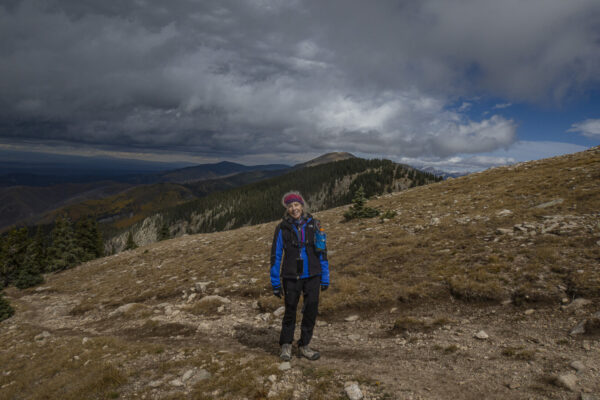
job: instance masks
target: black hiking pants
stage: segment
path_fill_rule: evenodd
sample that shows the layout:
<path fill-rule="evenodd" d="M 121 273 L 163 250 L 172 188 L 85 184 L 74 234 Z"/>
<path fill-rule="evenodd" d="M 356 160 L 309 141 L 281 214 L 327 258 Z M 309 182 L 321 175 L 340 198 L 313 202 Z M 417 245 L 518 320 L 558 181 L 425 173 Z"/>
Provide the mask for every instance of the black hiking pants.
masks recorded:
<path fill-rule="evenodd" d="M 279 345 L 290 344 L 293 342 L 296 319 L 296 312 L 301 293 L 303 296 L 303 315 L 301 323 L 301 336 L 298 345 L 303 346 L 308 345 L 312 337 L 318 311 L 318 307 L 320 286 L 320 276 L 316 276 L 305 279 L 284 279 L 283 284 L 285 304 L 285 313 L 283 317 Z"/>

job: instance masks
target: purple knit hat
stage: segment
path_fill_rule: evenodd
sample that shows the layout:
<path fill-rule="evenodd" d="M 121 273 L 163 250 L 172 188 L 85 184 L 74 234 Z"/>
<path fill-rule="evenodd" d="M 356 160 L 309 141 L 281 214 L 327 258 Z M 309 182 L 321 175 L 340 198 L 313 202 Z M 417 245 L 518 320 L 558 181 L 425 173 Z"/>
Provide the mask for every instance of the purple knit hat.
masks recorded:
<path fill-rule="evenodd" d="M 304 206 L 304 200 L 302 196 L 299 193 L 295 192 L 290 192 L 292 193 L 288 193 L 283 196 L 282 201 L 283 205 L 287 207 L 290 203 L 297 202 Z"/>

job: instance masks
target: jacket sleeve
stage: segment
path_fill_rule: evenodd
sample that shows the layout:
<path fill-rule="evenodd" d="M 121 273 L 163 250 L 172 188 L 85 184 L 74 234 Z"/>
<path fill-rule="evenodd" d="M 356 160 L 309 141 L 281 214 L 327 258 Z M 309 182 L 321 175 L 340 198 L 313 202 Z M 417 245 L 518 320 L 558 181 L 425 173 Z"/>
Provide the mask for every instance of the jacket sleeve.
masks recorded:
<path fill-rule="evenodd" d="M 270 276 L 272 287 L 276 289 L 281 287 L 280 273 L 281 263 L 283 252 L 283 242 L 281 230 L 280 226 L 278 225 L 275 231 L 274 237 L 271 250 L 270 266 Z"/>
<path fill-rule="evenodd" d="M 321 267 L 321 285 L 326 286 L 328 286 L 330 282 L 329 277 L 329 263 L 328 261 L 326 252 L 322 252 L 319 256 Z"/>

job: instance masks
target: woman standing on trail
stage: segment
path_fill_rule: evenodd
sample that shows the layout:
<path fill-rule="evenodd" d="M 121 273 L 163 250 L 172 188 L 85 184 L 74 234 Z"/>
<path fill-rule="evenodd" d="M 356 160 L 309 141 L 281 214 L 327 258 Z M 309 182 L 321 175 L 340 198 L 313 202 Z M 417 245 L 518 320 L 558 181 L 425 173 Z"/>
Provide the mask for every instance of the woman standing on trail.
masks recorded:
<path fill-rule="evenodd" d="M 309 344 L 312 337 L 318 311 L 319 291 L 327 290 L 329 283 L 329 267 L 326 251 L 322 246 L 315 246 L 315 236 L 320 229 L 320 223 L 309 214 L 305 212 L 305 202 L 299 192 L 290 192 L 283 195 L 282 202 L 286 211 L 280 224 L 276 227 L 272 246 L 270 276 L 274 295 L 280 298 L 284 295 L 285 309 L 279 343 L 281 347 L 280 358 L 285 361 L 290 361 L 292 354 L 292 345 L 295 327 L 297 307 L 301 292 L 303 296 L 303 316 L 301 324 L 301 335 L 298 345 L 299 356 L 303 356 L 311 360 L 316 360 L 321 356 L 318 351 L 310 349 Z"/>

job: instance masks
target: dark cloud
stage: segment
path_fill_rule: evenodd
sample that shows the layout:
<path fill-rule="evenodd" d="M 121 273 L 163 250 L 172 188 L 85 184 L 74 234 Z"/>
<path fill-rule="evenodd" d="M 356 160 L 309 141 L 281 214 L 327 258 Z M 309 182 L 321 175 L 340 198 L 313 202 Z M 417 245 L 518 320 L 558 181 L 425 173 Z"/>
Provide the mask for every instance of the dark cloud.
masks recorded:
<path fill-rule="evenodd" d="M 448 105 L 457 98 L 484 95 L 502 97 L 508 101 L 555 102 L 600 82 L 600 3 L 594 0 L 468 1 L 450 3 L 442 0 L 373 2 L 338 0 L 326 1 L 255 0 L 173 1 L 25 0 L 8 2 L 0 7 L 0 140 L 13 142 L 43 140 L 126 149 L 156 149 L 225 156 L 341 150 L 412 157 L 490 151 L 510 145 L 516 138 L 516 123 L 497 115 L 475 122 Z"/>

